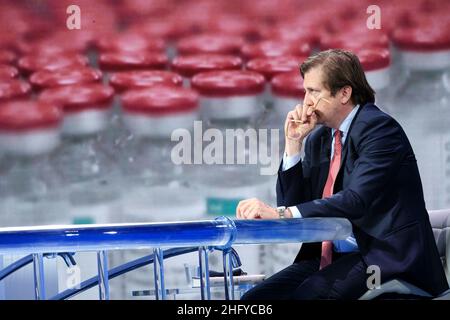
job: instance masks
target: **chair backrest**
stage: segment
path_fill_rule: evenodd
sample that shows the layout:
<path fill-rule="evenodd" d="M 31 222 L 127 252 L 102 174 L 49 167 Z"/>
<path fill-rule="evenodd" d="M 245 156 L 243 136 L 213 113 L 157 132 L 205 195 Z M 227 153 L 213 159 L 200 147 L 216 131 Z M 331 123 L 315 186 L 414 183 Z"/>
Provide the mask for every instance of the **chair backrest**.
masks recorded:
<path fill-rule="evenodd" d="M 429 211 L 429 216 L 435 239 L 441 260 L 442 260 L 448 282 L 450 283 L 450 209 L 446 209 L 442 210 L 437 210 Z"/>

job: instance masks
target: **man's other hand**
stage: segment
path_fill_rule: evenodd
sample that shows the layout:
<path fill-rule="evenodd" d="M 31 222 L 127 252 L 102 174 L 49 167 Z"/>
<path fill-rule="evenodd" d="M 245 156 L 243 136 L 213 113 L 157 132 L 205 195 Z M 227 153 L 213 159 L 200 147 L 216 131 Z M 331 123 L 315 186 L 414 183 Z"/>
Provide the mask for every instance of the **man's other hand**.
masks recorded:
<path fill-rule="evenodd" d="M 248 199 L 240 201 L 237 207 L 236 212 L 236 217 L 239 219 L 274 219 L 279 218 L 279 216 L 276 209 L 269 206 L 263 202 L 255 198 L 250 198 L 252 199 Z"/>

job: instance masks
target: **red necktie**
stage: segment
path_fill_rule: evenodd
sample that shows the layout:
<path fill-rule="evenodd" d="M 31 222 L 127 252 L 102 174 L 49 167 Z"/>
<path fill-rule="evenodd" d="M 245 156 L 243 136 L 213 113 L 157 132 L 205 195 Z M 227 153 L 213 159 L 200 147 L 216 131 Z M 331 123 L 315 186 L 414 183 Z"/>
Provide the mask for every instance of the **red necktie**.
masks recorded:
<path fill-rule="evenodd" d="M 334 151 L 331 162 L 328 176 L 323 192 L 323 198 L 331 197 L 333 193 L 333 189 L 336 177 L 339 171 L 341 160 L 341 153 L 342 149 L 341 138 L 341 132 L 337 129 L 334 134 Z M 320 269 L 324 268 L 331 263 L 332 259 L 332 251 L 333 245 L 332 241 L 322 241 L 322 248 L 320 264 Z"/>

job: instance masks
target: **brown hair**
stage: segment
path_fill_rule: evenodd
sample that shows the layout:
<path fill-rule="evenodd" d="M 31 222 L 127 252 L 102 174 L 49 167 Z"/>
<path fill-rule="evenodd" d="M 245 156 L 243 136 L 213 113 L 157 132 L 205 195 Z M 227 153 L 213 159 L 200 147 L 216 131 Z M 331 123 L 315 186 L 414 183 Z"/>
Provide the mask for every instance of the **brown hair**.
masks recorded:
<path fill-rule="evenodd" d="M 366 78 L 360 62 L 356 55 L 348 51 L 337 49 L 331 49 L 317 53 L 311 56 L 300 65 L 300 72 L 303 78 L 306 73 L 313 68 L 321 65 L 324 76 L 324 86 L 331 91 L 332 97 L 336 94 L 338 90 L 346 86 L 350 86 L 352 89 L 352 94 L 351 98 L 353 103 L 361 105 L 361 106 L 367 103 L 374 103 L 375 99 L 375 92 L 369 84 Z"/>

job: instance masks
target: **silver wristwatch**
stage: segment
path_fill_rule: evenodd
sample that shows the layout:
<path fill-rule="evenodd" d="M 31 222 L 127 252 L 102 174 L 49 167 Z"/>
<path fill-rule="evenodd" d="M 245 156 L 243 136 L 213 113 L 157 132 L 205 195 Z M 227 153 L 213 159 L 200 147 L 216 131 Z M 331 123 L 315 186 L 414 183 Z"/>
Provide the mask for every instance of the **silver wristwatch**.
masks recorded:
<path fill-rule="evenodd" d="M 284 206 L 279 206 L 281 207 L 277 207 L 276 209 L 280 219 L 282 219 L 286 218 L 285 214 L 286 210 L 286 207 Z"/>

